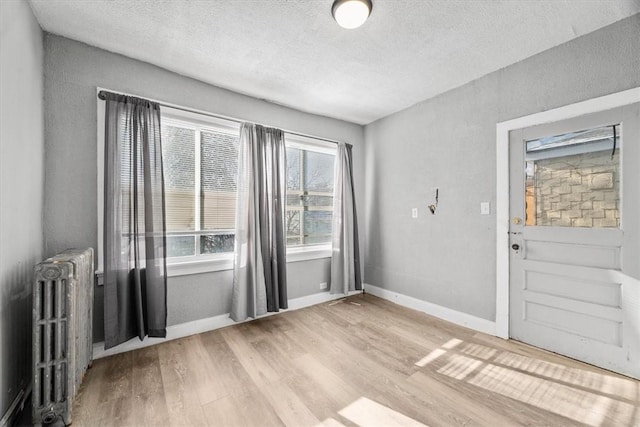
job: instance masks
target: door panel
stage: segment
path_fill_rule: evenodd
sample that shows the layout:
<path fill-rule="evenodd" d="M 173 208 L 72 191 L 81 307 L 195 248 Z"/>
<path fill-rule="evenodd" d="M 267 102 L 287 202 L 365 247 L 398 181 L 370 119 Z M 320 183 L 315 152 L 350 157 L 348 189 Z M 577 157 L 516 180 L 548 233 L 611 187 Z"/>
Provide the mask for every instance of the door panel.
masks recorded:
<path fill-rule="evenodd" d="M 525 240 L 524 252 L 525 250 L 528 260 L 534 260 L 577 265 L 587 265 L 604 268 L 619 268 L 620 264 L 620 247 L 593 245 L 579 245 L 567 243 L 548 242 L 544 241 Z"/>
<path fill-rule="evenodd" d="M 621 345 L 621 322 L 613 319 L 607 319 L 599 316 L 587 314 L 592 312 L 592 307 L 585 306 L 577 308 L 573 307 L 575 311 L 571 311 L 569 305 L 560 300 L 556 301 L 544 301 L 547 298 L 537 298 L 543 301 L 539 302 L 534 302 L 534 293 L 524 300 L 526 300 L 524 320 L 574 335 L 578 335 L 588 339 L 592 339 L 606 344 Z"/>
<path fill-rule="evenodd" d="M 543 271 L 536 271 L 529 265 L 530 269 L 525 272 L 525 277 L 524 290 L 532 293 L 543 294 L 563 298 L 569 298 L 578 301 L 596 304 L 600 304 L 604 306 L 617 308 L 621 308 L 621 284 L 603 278 L 603 280 L 595 280 L 590 274 L 586 278 L 582 278 L 577 274 L 571 274 L 567 272 L 550 273 L 543 263 Z"/>
<path fill-rule="evenodd" d="M 511 131 L 510 136 L 510 336 L 515 339 L 640 379 L 640 173 L 640 103 L 559 122 Z"/>

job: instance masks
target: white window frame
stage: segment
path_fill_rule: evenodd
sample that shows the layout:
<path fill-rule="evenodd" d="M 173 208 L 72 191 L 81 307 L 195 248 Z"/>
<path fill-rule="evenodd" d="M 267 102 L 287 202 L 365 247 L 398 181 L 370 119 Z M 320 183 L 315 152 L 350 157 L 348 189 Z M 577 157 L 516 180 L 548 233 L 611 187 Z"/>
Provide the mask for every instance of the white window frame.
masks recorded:
<path fill-rule="evenodd" d="M 177 126 L 195 130 L 195 196 L 195 227 L 194 234 L 199 236 L 200 231 L 200 192 L 201 178 L 200 174 L 201 168 L 201 130 L 210 130 L 214 132 L 238 136 L 240 126 L 237 122 L 204 115 L 169 107 L 161 107 L 161 118 Z M 192 256 L 172 257 L 167 257 L 167 273 L 169 277 L 175 276 L 233 269 L 233 251 L 228 253 L 208 254 L 197 254 Z M 199 238 L 196 238 L 196 252 L 199 252 Z"/>
<path fill-rule="evenodd" d="M 333 155 L 335 159 L 337 151 L 337 147 L 335 143 L 330 142 L 303 135 L 293 134 L 285 132 L 285 142 L 286 148 L 295 148 L 303 150 Z M 331 243 L 323 244 L 312 244 L 287 247 L 287 262 L 303 261 L 308 259 L 323 258 L 330 257 L 332 252 Z"/>
<path fill-rule="evenodd" d="M 102 273 L 104 269 L 104 259 L 102 253 L 104 238 L 104 134 L 105 101 L 97 99 L 97 226 L 98 246 L 96 250 L 96 271 L 98 278 L 98 285 L 102 285 Z M 167 258 L 167 273 L 169 277 L 213 272 L 233 269 L 234 253 L 217 254 Z M 161 115 L 174 121 L 198 124 L 216 130 L 239 133 L 240 123 L 236 120 L 227 120 L 209 115 L 205 112 L 200 112 L 184 108 L 177 105 L 173 108 L 162 101 Z M 296 148 L 335 155 L 337 151 L 335 143 L 312 137 L 289 133 L 285 131 L 285 143 L 288 148 Z M 304 245 L 287 248 L 287 262 L 298 262 L 331 257 L 331 243 L 326 244 Z M 199 162 L 200 152 L 196 152 L 196 167 L 198 171 L 200 167 Z M 103 90 L 112 91 L 106 88 L 96 87 L 96 94 Z M 196 215 L 198 215 L 199 197 L 196 197 Z M 200 175 L 196 173 L 196 185 L 199 185 Z"/>

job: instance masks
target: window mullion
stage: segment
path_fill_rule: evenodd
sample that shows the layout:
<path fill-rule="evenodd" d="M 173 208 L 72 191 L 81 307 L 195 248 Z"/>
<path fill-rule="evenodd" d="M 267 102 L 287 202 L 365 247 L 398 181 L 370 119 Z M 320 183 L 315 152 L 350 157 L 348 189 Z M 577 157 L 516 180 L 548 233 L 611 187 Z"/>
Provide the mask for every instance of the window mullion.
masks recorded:
<path fill-rule="evenodd" d="M 195 208 L 194 219 L 195 223 L 194 230 L 197 232 L 201 230 L 201 210 L 200 206 L 201 202 L 201 130 L 197 128 L 195 134 L 196 139 L 195 144 L 195 187 L 194 192 L 195 202 L 194 204 Z M 196 255 L 200 255 L 200 247 L 201 249 L 200 241 L 201 237 L 199 233 L 196 233 Z"/>

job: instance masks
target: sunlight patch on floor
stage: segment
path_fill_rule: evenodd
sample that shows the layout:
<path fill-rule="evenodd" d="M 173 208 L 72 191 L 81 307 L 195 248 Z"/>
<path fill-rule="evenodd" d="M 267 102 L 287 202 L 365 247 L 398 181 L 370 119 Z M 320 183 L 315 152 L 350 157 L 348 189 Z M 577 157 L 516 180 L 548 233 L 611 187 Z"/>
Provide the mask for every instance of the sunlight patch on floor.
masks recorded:
<path fill-rule="evenodd" d="M 586 391 L 577 389 L 516 371 L 511 369 L 490 364 L 484 367 L 478 374 L 468 381 L 469 383 L 482 388 L 520 401 L 594 427 L 600 426 L 608 415 L 616 425 L 628 425 L 634 415 L 634 409 L 632 405 Z M 615 411 L 610 411 L 613 405 L 617 406 Z"/>
<path fill-rule="evenodd" d="M 574 367 L 567 367 L 559 364 L 533 358 L 507 351 L 502 351 L 478 344 L 464 342 L 458 339 L 452 339 L 414 364 L 419 367 L 424 367 L 439 358 L 436 372 L 484 389 L 594 427 L 604 424 L 631 426 L 640 425 L 640 383 L 633 380 Z"/>
<path fill-rule="evenodd" d="M 437 372 L 459 380 L 466 378 L 471 373 L 477 369 L 483 362 L 472 358 L 460 355 L 452 355 L 449 359 L 448 363 L 437 371 Z"/>
<path fill-rule="evenodd" d="M 435 360 L 441 356 L 447 353 L 447 351 L 442 349 L 435 349 L 426 356 L 419 361 L 414 364 L 419 367 L 423 367 Z"/>
<path fill-rule="evenodd" d="M 454 348 L 463 342 L 463 341 L 459 339 L 453 338 L 443 345 L 441 347 L 449 350 Z"/>
<path fill-rule="evenodd" d="M 468 355 L 487 360 L 493 357 L 498 351 L 495 349 L 478 344 L 472 343 L 467 343 L 459 350 Z"/>
<path fill-rule="evenodd" d="M 338 412 L 342 416 L 356 425 L 363 427 L 367 426 L 404 427 L 426 427 L 425 425 L 392 409 L 364 397 L 362 397 L 357 400 Z"/>
<path fill-rule="evenodd" d="M 495 362 L 513 368 L 519 369 L 539 375 L 588 388 L 604 393 L 619 396 L 631 400 L 635 400 L 640 397 L 639 384 L 635 381 L 611 375 L 612 376 L 603 375 L 599 373 L 575 368 L 570 368 L 557 364 L 540 360 L 509 352 L 502 352 L 495 360 Z"/>
<path fill-rule="evenodd" d="M 441 356 L 447 353 L 447 350 L 451 350 L 463 342 L 462 340 L 453 338 L 446 343 L 441 346 L 441 348 L 433 350 L 433 351 L 419 361 L 414 364 L 419 367 L 423 367 L 435 360 Z"/>

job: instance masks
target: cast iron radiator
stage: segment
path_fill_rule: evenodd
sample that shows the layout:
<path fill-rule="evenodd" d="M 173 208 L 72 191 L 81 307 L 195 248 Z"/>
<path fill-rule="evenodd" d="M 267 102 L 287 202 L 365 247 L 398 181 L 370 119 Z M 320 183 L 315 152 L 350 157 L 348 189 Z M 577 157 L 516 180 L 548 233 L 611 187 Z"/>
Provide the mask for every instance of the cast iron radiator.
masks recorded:
<path fill-rule="evenodd" d="M 33 304 L 33 379 L 32 412 L 34 426 L 61 420 L 67 425 L 71 423 L 72 405 L 85 373 L 92 361 L 92 317 L 94 278 L 94 255 L 92 247 L 84 250 L 69 249 L 36 265 L 34 271 Z"/>

